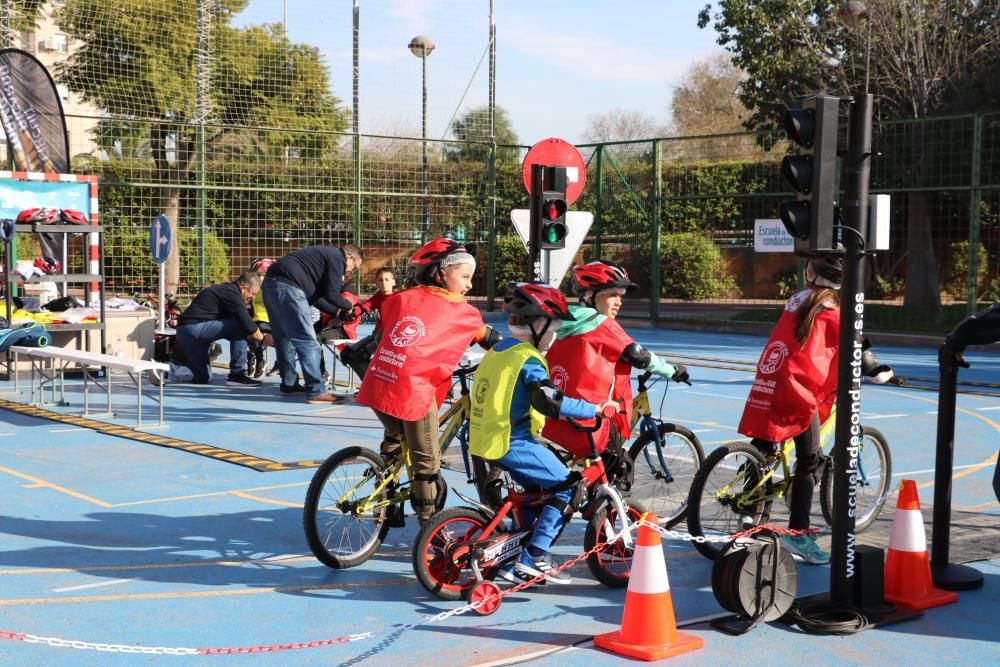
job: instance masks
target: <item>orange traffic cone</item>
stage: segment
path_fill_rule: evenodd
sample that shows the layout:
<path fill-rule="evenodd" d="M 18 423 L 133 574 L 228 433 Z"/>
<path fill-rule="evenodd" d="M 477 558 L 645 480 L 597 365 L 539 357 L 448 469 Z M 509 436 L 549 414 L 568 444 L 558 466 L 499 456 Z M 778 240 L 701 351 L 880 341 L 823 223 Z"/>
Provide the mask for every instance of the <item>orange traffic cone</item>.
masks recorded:
<path fill-rule="evenodd" d="M 924 528 L 915 480 L 902 480 L 891 531 L 885 573 L 885 599 L 914 609 L 924 609 L 958 601 L 957 593 L 938 589 L 933 586 Z"/>
<path fill-rule="evenodd" d="M 645 524 L 640 527 L 635 546 L 621 626 L 620 630 L 595 636 L 594 641 L 596 646 L 623 655 L 652 661 L 698 649 L 704 647 L 704 640 L 698 637 L 681 633 L 677 631 L 659 531 Z M 655 514 L 649 514 L 644 518 L 649 524 L 656 525 L 658 520 Z"/>

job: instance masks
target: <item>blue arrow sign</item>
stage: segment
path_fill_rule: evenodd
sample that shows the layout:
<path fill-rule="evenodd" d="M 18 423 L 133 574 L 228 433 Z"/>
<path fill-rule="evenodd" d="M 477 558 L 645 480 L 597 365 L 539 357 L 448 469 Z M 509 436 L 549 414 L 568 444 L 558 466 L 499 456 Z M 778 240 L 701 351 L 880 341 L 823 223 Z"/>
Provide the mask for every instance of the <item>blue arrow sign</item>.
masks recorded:
<path fill-rule="evenodd" d="M 158 214 L 153 220 L 150 227 L 150 252 L 155 262 L 161 264 L 165 262 L 169 253 L 172 239 L 171 234 L 171 229 L 167 218 L 162 214 Z"/>

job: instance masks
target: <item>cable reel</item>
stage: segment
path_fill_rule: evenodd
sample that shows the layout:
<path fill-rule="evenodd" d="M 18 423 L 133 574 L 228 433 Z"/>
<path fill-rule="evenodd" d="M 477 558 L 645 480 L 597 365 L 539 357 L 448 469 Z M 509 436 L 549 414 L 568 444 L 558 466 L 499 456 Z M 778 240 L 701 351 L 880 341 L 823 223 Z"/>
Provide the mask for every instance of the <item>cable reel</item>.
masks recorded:
<path fill-rule="evenodd" d="M 732 635 L 741 635 L 754 628 L 758 623 L 776 620 L 788 612 L 794 602 L 797 585 L 797 568 L 792 554 L 779 546 L 779 536 L 769 531 L 761 531 L 752 537 L 733 541 L 714 563 L 712 573 L 712 590 L 719 604 L 735 615 L 718 619 L 712 622 L 713 627 Z"/>

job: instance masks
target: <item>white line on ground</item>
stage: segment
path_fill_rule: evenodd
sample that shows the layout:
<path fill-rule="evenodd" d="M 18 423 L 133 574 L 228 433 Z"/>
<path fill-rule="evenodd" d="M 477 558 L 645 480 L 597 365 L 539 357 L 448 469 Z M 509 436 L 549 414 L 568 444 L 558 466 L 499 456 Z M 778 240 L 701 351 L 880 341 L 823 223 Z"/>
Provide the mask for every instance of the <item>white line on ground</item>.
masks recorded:
<path fill-rule="evenodd" d="M 694 390 L 687 389 L 685 393 L 715 397 L 744 402 L 746 400 L 745 397 L 732 396 L 707 392 L 703 392 Z"/>
<path fill-rule="evenodd" d="M 12 437 L 16 435 L 15 433 L 0 433 L 0 437 Z"/>
<path fill-rule="evenodd" d="M 695 429 L 691 432 L 696 433 L 702 433 L 713 432 L 716 430 L 714 429 Z"/>
<path fill-rule="evenodd" d="M 897 413 L 895 414 L 888 414 L 880 415 L 876 414 L 868 415 L 863 415 L 863 420 L 874 420 L 879 419 L 894 418 L 905 417 L 908 415 L 901 413 Z"/>
<path fill-rule="evenodd" d="M 50 432 L 54 433 L 63 432 L 86 431 L 91 429 L 84 428 L 80 427 L 72 427 L 74 428 L 50 429 Z"/>
<path fill-rule="evenodd" d="M 938 414 L 938 411 L 934 410 L 936 411 L 927 411 L 926 414 L 929 414 L 934 415 Z"/>
<path fill-rule="evenodd" d="M 925 469 L 923 470 L 911 471 L 907 472 L 897 473 L 893 471 L 894 476 L 898 476 L 904 478 L 909 475 L 917 475 L 921 474 L 934 473 L 936 469 Z M 953 466 L 952 471 L 978 467 L 983 467 L 981 463 L 979 464 L 973 464 L 957 466 Z"/>
<path fill-rule="evenodd" d="M 135 579 L 114 579 L 116 580 L 111 580 L 75 586 L 52 589 L 51 592 L 57 593 L 74 591 L 94 588 L 120 584 L 135 581 Z"/>
<path fill-rule="evenodd" d="M 975 408 L 976 410 L 983 411 L 1000 410 L 1000 406 L 988 406 L 986 407 L 981 407 Z M 4 435 L 5 434 L 0 434 L 0 435 Z"/>

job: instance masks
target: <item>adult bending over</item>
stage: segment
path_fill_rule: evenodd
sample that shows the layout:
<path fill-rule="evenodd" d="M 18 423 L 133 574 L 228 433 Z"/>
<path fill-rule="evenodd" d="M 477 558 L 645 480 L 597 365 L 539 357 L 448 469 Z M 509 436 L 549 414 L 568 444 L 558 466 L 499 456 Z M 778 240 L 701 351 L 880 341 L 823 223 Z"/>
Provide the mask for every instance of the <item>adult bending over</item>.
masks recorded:
<path fill-rule="evenodd" d="M 353 311 L 352 304 L 340 294 L 345 280 L 355 270 L 361 268 L 364 257 L 361 249 L 351 243 L 338 248 L 331 246 L 312 246 L 297 250 L 281 258 L 268 269 L 262 287 L 264 302 L 270 320 L 281 380 L 279 391 L 282 396 L 305 394 L 309 403 L 320 404 L 332 404 L 344 400 L 327 392 L 320 367 L 321 351 L 314 330 L 310 310 L 312 306 L 335 317 L 343 311 Z M 299 384 L 295 364 L 297 359 L 301 368 L 305 386 Z"/>

